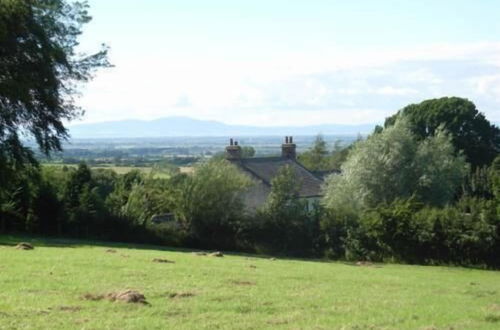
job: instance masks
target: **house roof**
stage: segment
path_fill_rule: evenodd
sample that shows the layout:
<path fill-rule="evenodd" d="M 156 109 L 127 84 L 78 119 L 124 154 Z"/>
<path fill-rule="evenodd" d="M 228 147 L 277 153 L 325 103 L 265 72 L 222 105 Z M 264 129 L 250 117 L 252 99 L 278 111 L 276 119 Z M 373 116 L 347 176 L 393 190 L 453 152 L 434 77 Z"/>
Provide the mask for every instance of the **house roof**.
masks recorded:
<path fill-rule="evenodd" d="M 271 186 L 271 181 L 277 174 L 280 168 L 288 164 L 294 171 L 296 176 L 302 185 L 299 193 L 301 197 L 313 197 L 321 195 L 321 185 L 324 182 L 309 171 L 296 161 L 291 159 L 280 157 L 264 157 L 260 158 L 244 158 L 230 161 L 254 177 L 261 180 L 266 185 Z"/>

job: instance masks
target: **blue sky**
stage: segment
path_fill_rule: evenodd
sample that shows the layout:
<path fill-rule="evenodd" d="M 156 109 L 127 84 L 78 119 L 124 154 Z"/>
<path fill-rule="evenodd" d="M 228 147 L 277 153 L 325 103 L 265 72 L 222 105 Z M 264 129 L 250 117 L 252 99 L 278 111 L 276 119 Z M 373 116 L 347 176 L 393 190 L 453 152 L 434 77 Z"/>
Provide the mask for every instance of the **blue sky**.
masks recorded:
<path fill-rule="evenodd" d="M 248 1 L 140 0 L 90 0 L 90 12 L 95 19 L 85 28 L 80 49 L 90 51 L 103 42 L 111 47 L 110 59 L 116 67 L 99 72 L 95 80 L 83 89 L 80 103 L 87 111 L 83 121 L 90 122 L 136 118 L 149 119 L 175 115 L 223 121 L 227 123 L 257 125 L 295 125 L 329 123 L 377 123 L 407 104 L 429 98 L 454 95 L 470 98 L 493 122 L 500 120 L 500 1 L 487 0 L 475 1 L 388 1 L 256 0 Z"/>

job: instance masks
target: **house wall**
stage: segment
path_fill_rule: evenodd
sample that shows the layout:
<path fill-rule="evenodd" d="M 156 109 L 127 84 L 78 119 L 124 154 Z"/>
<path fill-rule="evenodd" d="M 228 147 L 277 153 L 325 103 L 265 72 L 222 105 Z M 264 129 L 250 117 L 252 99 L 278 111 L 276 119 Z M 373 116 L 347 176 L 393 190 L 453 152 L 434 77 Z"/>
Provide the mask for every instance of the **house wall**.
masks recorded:
<path fill-rule="evenodd" d="M 261 181 L 259 180 L 254 180 L 254 185 L 244 194 L 243 198 L 245 205 L 246 211 L 250 213 L 250 214 L 254 214 L 258 208 L 260 208 L 265 202 L 270 192 L 270 188 Z"/>
<path fill-rule="evenodd" d="M 254 214 L 258 208 L 262 207 L 266 201 L 271 190 L 269 186 L 265 185 L 262 181 L 254 180 L 254 186 L 243 195 L 243 200 L 245 204 L 245 211 L 251 214 Z M 308 211 L 312 211 L 316 205 L 320 201 L 320 197 L 310 197 L 305 199 L 307 202 L 307 207 Z"/>

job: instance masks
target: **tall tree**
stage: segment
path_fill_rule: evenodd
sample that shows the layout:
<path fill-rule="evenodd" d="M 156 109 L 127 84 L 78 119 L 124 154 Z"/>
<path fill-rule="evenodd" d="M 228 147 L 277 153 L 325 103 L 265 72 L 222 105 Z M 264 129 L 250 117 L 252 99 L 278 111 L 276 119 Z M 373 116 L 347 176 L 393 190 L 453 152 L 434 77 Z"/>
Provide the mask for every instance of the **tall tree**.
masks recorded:
<path fill-rule="evenodd" d="M 316 136 L 313 144 L 310 149 L 299 155 L 299 160 L 304 166 L 313 171 L 325 170 L 329 169 L 328 159 L 328 151 L 326 142 L 321 134 Z"/>
<path fill-rule="evenodd" d="M 408 198 L 416 195 L 420 200 L 433 205 L 442 205 L 452 200 L 468 168 L 462 155 L 455 156 L 450 136 L 443 130 L 437 130 L 435 135 L 420 142 L 410 130 L 409 125 L 405 120 L 399 120 L 395 125 L 386 129 L 381 133 L 372 135 L 366 140 L 355 144 L 342 168 L 342 175 L 333 175 L 328 178 L 325 190 L 325 203 L 329 208 L 349 214 L 356 214 L 361 210 L 376 206 L 382 203 L 390 203 L 398 198 Z"/>
<path fill-rule="evenodd" d="M 46 153 L 61 149 L 61 141 L 69 136 L 63 122 L 80 116 L 83 112 L 73 101 L 79 83 L 86 82 L 91 78 L 96 68 L 109 66 L 107 59 L 107 50 L 104 45 L 100 51 L 90 55 L 77 53 L 78 38 L 82 32 L 82 26 L 92 20 L 87 11 L 88 7 L 86 2 L 70 2 L 63 0 L 0 0 L 0 163 L 18 165 L 33 160 L 29 150 L 23 147 L 20 136 L 27 135 L 35 139 L 42 151 Z"/>
<path fill-rule="evenodd" d="M 474 168 L 486 165 L 487 167 L 500 152 L 500 129 L 489 122 L 482 113 L 478 111 L 474 103 L 466 99 L 455 97 L 446 97 L 442 98 L 427 100 L 418 104 L 412 104 L 407 106 L 394 115 L 386 119 L 385 124 L 385 128 L 392 127 L 399 118 L 406 118 L 410 124 L 411 131 L 420 139 L 424 139 L 435 134 L 442 124 L 451 136 L 453 144 L 457 151 L 462 150 L 467 160 Z"/>

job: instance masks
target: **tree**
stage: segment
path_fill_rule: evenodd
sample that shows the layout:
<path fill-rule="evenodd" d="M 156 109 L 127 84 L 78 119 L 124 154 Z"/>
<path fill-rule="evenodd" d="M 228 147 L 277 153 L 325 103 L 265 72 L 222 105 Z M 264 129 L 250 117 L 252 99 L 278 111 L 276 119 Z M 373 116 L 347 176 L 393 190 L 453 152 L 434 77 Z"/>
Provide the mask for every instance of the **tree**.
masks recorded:
<path fill-rule="evenodd" d="M 492 190 L 494 195 L 499 202 L 500 202 L 500 155 L 496 157 L 496 158 L 492 164 L 490 171 L 491 171 Z M 500 211 L 500 207 L 499 205 L 499 209 Z"/>
<path fill-rule="evenodd" d="M 336 140 L 334 144 L 333 150 L 329 159 L 330 169 L 336 170 L 340 170 L 342 165 L 346 160 L 350 150 L 352 149 L 352 144 L 348 146 L 343 146 L 341 142 L 341 140 Z"/>
<path fill-rule="evenodd" d="M 311 211 L 308 210 L 308 201 L 300 198 L 300 191 L 302 184 L 291 166 L 285 165 L 279 169 L 276 175 L 271 181 L 271 190 L 264 205 L 249 223 L 250 233 L 254 247 L 257 251 L 266 252 L 276 252 L 303 256 L 313 254 L 318 252 L 319 240 L 320 232 L 319 221 L 321 214 L 320 208 L 315 208 Z"/>
<path fill-rule="evenodd" d="M 243 217 L 244 209 L 242 195 L 251 184 L 251 179 L 232 164 L 223 159 L 213 159 L 196 167 L 194 173 L 189 176 L 185 176 L 178 182 L 173 203 L 173 207 L 176 218 L 193 239 L 205 246 L 231 247 L 234 242 L 235 222 Z"/>
<path fill-rule="evenodd" d="M 241 150 L 241 154 L 242 158 L 250 158 L 254 157 L 255 153 L 255 149 L 251 146 L 243 146 Z"/>
<path fill-rule="evenodd" d="M 106 47 L 93 54 L 77 54 L 78 38 L 82 32 L 82 26 L 92 20 L 87 11 L 88 7 L 87 2 L 78 2 L 70 3 L 64 0 L 0 0 L 0 163 L 17 166 L 34 161 L 30 151 L 22 145 L 19 134 L 28 134 L 34 138 L 43 152 L 48 154 L 52 151 L 61 149 L 61 141 L 69 135 L 62 122 L 78 117 L 83 111 L 75 104 L 74 99 L 78 84 L 90 80 L 96 68 L 109 66 Z"/>
<path fill-rule="evenodd" d="M 291 215 L 295 214 L 299 211 L 307 209 L 299 199 L 299 195 L 301 184 L 297 179 L 295 172 L 290 166 L 286 165 L 286 166 L 281 167 L 276 175 L 271 181 L 271 191 L 264 207 L 266 211 L 281 222 L 286 221 Z"/>
<path fill-rule="evenodd" d="M 326 142 L 321 134 L 317 135 L 313 144 L 311 148 L 303 153 L 299 155 L 299 160 L 304 166 L 310 170 L 315 171 L 327 170 L 329 166 L 328 161 L 328 152 Z"/>
<path fill-rule="evenodd" d="M 355 216 L 361 210 L 376 206 L 382 203 L 390 203 L 398 198 L 405 199 L 415 195 L 420 200 L 432 205 L 443 205 L 452 200 L 456 191 L 468 169 L 463 156 L 454 154 L 454 149 L 451 143 L 451 138 L 443 129 L 438 129 L 433 136 L 420 142 L 410 130 L 409 123 L 404 120 L 398 120 L 395 125 L 387 128 L 381 133 L 374 134 L 364 141 L 357 142 L 354 146 L 342 168 L 342 175 L 332 175 L 327 180 L 324 202 L 326 206 L 338 212 Z"/>
<path fill-rule="evenodd" d="M 466 99 L 455 97 L 446 97 L 442 98 L 427 100 L 418 104 L 412 104 L 407 106 L 394 115 L 386 119 L 385 124 L 385 128 L 392 127 L 399 118 L 406 118 L 410 124 L 411 131 L 421 140 L 433 135 L 437 132 L 439 127 L 443 126 L 451 136 L 453 144 L 457 152 L 463 151 L 467 161 L 471 164 L 473 168 L 484 166 L 488 166 L 500 152 L 500 129 L 489 122 L 482 113 L 480 113 L 472 102 Z"/>

